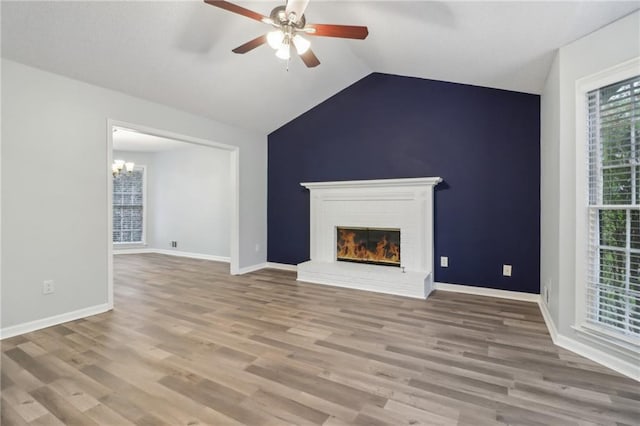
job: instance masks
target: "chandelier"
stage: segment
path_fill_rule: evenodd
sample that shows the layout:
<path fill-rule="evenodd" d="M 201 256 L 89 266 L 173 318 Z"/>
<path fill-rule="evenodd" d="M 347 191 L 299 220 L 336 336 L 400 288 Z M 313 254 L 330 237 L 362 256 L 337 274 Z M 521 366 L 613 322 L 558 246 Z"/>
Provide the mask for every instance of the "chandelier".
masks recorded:
<path fill-rule="evenodd" d="M 123 171 L 125 171 L 130 174 L 133 170 L 135 165 L 134 162 L 125 162 L 125 160 L 114 160 L 113 164 L 112 165 L 112 174 L 114 178 L 120 176 Z"/>

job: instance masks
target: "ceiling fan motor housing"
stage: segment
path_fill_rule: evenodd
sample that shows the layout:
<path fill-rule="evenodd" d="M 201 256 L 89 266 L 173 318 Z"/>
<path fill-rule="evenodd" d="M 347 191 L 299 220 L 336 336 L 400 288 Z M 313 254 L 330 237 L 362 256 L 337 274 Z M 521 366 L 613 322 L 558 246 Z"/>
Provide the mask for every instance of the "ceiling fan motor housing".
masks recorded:
<path fill-rule="evenodd" d="M 306 23 L 306 19 L 303 13 L 302 17 L 298 17 L 293 13 L 287 16 L 285 6 L 279 6 L 274 8 L 271 12 L 270 17 L 274 24 L 274 26 L 285 28 L 286 27 L 291 27 L 296 29 L 301 30 L 305 27 Z"/>

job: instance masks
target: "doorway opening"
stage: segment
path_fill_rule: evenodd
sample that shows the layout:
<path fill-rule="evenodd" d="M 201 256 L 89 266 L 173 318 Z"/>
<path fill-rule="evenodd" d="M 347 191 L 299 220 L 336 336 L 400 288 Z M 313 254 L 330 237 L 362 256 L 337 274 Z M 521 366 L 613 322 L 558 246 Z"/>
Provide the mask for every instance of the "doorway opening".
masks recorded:
<path fill-rule="evenodd" d="M 229 262 L 231 275 L 237 274 L 239 261 L 239 151 L 237 147 L 116 120 L 107 120 L 108 198 L 107 249 L 108 261 L 108 304 L 112 309 L 114 301 L 113 253 L 157 253 Z"/>

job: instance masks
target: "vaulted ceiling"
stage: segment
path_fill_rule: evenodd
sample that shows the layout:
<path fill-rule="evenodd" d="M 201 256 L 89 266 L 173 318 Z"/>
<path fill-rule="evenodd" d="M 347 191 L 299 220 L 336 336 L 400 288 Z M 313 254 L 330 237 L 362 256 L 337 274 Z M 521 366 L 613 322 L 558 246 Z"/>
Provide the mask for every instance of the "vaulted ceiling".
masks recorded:
<path fill-rule="evenodd" d="M 16 61 L 245 128 L 269 133 L 371 72 L 380 72 L 463 83 L 540 94 L 552 59 L 554 50 L 637 9 L 640 2 L 591 1 L 549 2 L 325 1 L 311 0 L 306 13 L 307 22 L 364 25 L 369 27 L 369 36 L 365 41 L 311 37 L 312 47 L 322 64 L 309 70 L 294 56 L 288 67 L 266 45 L 244 55 L 233 54 L 231 49 L 269 30 L 267 25 L 212 7 L 200 1 L 166 2 L 31 2 L 2 2 L 2 56 Z M 281 2 L 262 1 L 237 3 L 266 15 Z"/>

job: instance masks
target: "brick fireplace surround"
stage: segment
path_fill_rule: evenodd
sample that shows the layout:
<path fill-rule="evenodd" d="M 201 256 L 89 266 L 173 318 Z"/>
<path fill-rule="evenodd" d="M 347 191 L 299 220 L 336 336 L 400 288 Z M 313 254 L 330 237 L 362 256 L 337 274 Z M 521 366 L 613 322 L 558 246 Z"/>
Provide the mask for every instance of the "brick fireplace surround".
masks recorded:
<path fill-rule="evenodd" d="M 300 183 L 310 191 L 310 260 L 298 265 L 298 280 L 322 284 L 401 295 L 418 298 L 426 298 L 433 289 L 433 198 L 434 187 L 443 180 L 439 177 L 327 182 Z M 361 264 L 336 261 L 336 230 L 338 226 L 352 227 L 397 228 L 401 233 L 401 267 Z"/>

